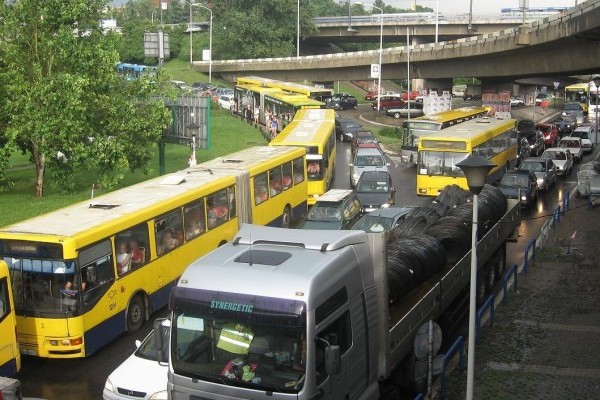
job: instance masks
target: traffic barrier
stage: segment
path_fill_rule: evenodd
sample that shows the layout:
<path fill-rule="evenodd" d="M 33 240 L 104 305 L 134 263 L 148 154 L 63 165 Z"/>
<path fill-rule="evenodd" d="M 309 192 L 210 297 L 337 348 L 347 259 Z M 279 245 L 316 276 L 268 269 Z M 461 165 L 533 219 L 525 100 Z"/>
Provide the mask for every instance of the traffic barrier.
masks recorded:
<path fill-rule="evenodd" d="M 441 399 L 444 400 L 446 399 L 446 367 L 456 354 L 458 351 L 459 357 L 459 370 L 462 372 L 464 369 L 465 360 L 464 362 L 464 338 L 460 335 L 449 349 L 444 356 L 444 357 L 440 379 L 441 379 Z"/>
<path fill-rule="evenodd" d="M 561 222 L 560 221 L 561 209 L 560 205 L 556 207 L 556 208 L 554 211 L 552 221 L 552 228 L 555 229 L 556 225 Z"/>
<path fill-rule="evenodd" d="M 529 261 L 530 257 L 529 256 L 530 249 L 531 251 L 531 259 L 534 263 L 535 262 L 536 256 L 536 245 L 537 239 L 533 239 L 525 248 L 524 255 L 524 260 L 523 271 L 525 275 L 528 273 Z"/>
<path fill-rule="evenodd" d="M 570 192 L 566 192 L 563 198 L 562 203 L 562 215 L 565 215 L 569 208 L 570 204 Z"/>
<path fill-rule="evenodd" d="M 517 264 L 515 264 L 510 268 L 505 275 L 503 279 L 503 295 L 502 304 L 506 304 L 508 300 L 508 289 L 507 291 L 508 282 L 511 276 L 515 276 L 513 278 L 513 290 L 517 292 L 518 284 L 518 271 Z"/>
<path fill-rule="evenodd" d="M 494 321 L 495 301 L 495 296 L 490 295 L 482 306 L 477 310 L 476 321 L 476 343 L 480 343 L 481 331 L 481 322 L 484 315 L 488 308 L 490 309 L 490 326 L 492 326 Z"/>

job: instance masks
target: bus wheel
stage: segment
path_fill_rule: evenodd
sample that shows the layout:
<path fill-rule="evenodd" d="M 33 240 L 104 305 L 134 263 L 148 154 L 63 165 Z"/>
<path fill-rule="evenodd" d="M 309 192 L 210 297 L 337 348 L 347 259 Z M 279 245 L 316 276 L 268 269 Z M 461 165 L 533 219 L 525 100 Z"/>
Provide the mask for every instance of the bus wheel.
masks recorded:
<path fill-rule="evenodd" d="M 282 217 L 282 224 L 281 222 L 282 228 L 289 228 L 291 223 L 291 210 L 289 206 L 286 206 L 284 210 L 281 219 Z"/>
<path fill-rule="evenodd" d="M 142 296 L 136 295 L 131 301 L 128 308 L 127 313 L 127 331 L 130 333 L 136 332 L 138 330 L 142 327 L 144 320 L 145 311 Z"/>

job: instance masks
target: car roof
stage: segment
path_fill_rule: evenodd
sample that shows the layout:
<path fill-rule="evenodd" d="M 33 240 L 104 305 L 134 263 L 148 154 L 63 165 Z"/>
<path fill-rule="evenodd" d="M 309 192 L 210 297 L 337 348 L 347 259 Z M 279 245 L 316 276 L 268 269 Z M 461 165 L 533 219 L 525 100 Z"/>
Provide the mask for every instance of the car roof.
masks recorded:
<path fill-rule="evenodd" d="M 588 132 L 594 129 L 594 127 L 590 125 L 581 125 L 576 128 L 575 128 L 573 132 L 581 131 Z"/>
<path fill-rule="evenodd" d="M 354 193 L 352 189 L 331 189 L 323 194 L 317 197 L 316 202 L 337 202 L 341 201 L 345 198 Z"/>
<path fill-rule="evenodd" d="M 377 148 L 367 147 L 359 147 L 356 154 L 365 155 L 375 155 L 382 156 L 383 154 Z"/>
<path fill-rule="evenodd" d="M 560 139 L 562 140 L 559 141 L 566 141 L 571 140 L 580 141 L 581 139 L 582 138 L 571 136 L 566 136 Z"/>

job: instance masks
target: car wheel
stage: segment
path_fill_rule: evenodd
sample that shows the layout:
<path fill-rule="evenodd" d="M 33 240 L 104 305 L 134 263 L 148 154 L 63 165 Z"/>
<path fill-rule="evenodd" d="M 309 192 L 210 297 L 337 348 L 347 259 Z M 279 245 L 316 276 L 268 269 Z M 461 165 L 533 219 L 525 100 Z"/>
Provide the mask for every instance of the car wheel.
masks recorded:
<path fill-rule="evenodd" d="M 354 110 L 356 110 L 358 106 L 357 104 L 354 104 L 353 107 Z"/>
<path fill-rule="evenodd" d="M 396 112 L 397 113 L 393 113 L 395 114 L 393 115 L 395 119 L 400 119 L 401 116 L 400 113 Z"/>

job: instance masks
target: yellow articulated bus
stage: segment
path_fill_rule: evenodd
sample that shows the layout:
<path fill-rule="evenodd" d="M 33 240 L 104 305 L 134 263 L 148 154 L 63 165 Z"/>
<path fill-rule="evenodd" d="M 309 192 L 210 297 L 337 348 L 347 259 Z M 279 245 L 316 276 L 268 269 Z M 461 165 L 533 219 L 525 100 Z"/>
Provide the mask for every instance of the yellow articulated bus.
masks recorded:
<path fill-rule="evenodd" d="M 0 376 L 10 377 L 14 377 L 20 369 L 21 363 L 21 357 L 18 346 L 16 328 L 16 315 L 15 311 L 10 277 L 8 267 L 5 262 L 0 261 Z"/>
<path fill-rule="evenodd" d="M 19 346 L 22 354 L 53 358 L 87 357 L 125 331 L 137 331 L 154 311 L 166 305 L 170 290 L 186 266 L 199 257 L 234 238 L 243 222 L 285 227 L 291 218 L 302 215 L 306 210 L 307 190 L 305 148 L 257 146 L 171 174 L 156 178 L 33 218 L 0 229 L 0 256 L 9 266 L 15 305 Z"/>
<path fill-rule="evenodd" d="M 401 161 L 412 164 L 416 162 L 418 139 L 422 136 L 428 136 L 442 130 L 471 119 L 488 116 L 489 109 L 482 107 L 463 107 L 455 109 L 427 115 L 413 119 L 408 120 L 403 123 L 404 133 L 401 149 Z"/>
<path fill-rule="evenodd" d="M 308 184 L 308 205 L 312 205 L 316 202 L 316 198 L 324 193 L 329 189 L 334 173 L 336 157 L 335 112 L 330 109 L 302 109 L 297 112 L 292 122 L 285 128 L 270 142 L 269 146 L 298 146 L 306 149 L 307 174 Z"/>
<path fill-rule="evenodd" d="M 301 84 L 293 82 L 288 82 L 254 76 L 247 77 L 238 77 L 236 83 L 238 86 L 256 86 L 274 88 L 282 90 L 286 92 L 300 94 L 313 99 L 319 100 L 325 97 L 331 97 L 333 93 L 333 90 L 319 87 Z"/>
<path fill-rule="evenodd" d="M 565 102 L 579 102 L 585 113 L 589 112 L 590 101 L 590 83 L 579 83 L 571 85 L 565 87 Z M 591 85 L 593 85 L 592 81 Z"/>
<path fill-rule="evenodd" d="M 512 119 L 478 118 L 446 129 L 437 135 L 424 136 L 419 139 L 417 169 L 417 195 L 437 196 L 445 186 L 455 184 L 468 191 L 466 178 L 460 168 L 455 165 L 471 154 L 477 154 L 497 165 L 490 172 L 487 179 L 490 184 L 499 180 L 506 171 L 514 167 L 516 163 L 517 148 L 516 131 L 516 120 Z"/>

